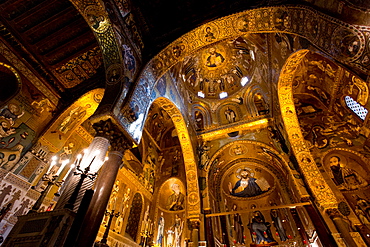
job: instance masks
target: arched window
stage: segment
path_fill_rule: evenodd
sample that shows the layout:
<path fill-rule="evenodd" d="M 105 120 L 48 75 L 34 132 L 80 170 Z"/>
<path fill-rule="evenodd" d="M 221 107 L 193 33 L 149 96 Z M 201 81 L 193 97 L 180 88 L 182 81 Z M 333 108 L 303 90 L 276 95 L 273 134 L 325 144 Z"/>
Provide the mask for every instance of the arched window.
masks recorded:
<path fill-rule="evenodd" d="M 134 241 L 136 241 L 137 234 L 138 232 L 138 228 L 140 224 L 140 218 L 142 207 L 142 196 L 138 193 L 136 193 L 133 199 L 131 207 L 127 225 L 126 228 L 126 233 L 127 233 L 131 236 Z"/>
<path fill-rule="evenodd" d="M 20 78 L 18 74 L 14 68 L 6 64 L 2 63 L 0 63 L 0 79 L 2 83 L 0 83 L 0 106 L 3 105 L 17 94 L 21 88 L 21 83 Z"/>
<path fill-rule="evenodd" d="M 360 119 L 365 120 L 366 116 L 367 116 L 368 110 L 366 109 L 357 102 L 352 98 L 350 96 L 346 96 L 345 99 L 346 104 Z"/>

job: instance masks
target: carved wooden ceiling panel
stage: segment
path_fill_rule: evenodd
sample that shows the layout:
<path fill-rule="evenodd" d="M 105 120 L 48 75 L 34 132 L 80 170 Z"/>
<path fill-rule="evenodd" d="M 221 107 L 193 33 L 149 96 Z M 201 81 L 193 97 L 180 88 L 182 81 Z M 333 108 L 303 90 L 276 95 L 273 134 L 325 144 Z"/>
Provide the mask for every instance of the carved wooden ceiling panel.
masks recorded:
<path fill-rule="evenodd" d="M 0 19 L 2 26 L 2 30 L 3 38 L 13 46 L 22 58 L 32 65 L 31 66 L 53 86 L 58 90 L 65 91 L 65 89 L 72 88 L 96 75 L 101 65 L 102 58 L 94 35 L 90 28 L 71 2 L 66 0 L 58 0 L 46 1 L 42 0 L 22 1 L 22 3 L 8 0 L 10 1 L 1 1 L 0 6 Z"/>

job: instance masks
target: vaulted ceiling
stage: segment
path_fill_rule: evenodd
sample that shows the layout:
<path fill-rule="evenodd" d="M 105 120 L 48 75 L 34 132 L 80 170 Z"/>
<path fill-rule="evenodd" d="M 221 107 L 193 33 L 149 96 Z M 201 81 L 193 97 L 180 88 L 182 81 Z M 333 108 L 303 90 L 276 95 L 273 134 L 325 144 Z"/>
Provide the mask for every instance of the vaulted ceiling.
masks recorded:
<path fill-rule="evenodd" d="M 67 105 L 87 91 L 99 87 L 104 87 L 105 81 L 103 63 L 99 46 L 89 26 L 70 1 L 66 0 L 0 0 L 0 35 L 12 48 L 15 53 L 32 67 L 62 98 L 61 103 Z M 234 13 L 248 9 L 267 6 L 298 3 L 311 6 L 320 9 L 332 16 L 354 24 L 368 24 L 370 18 L 366 18 L 369 14 L 365 10 L 370 8 L 369 4 L 362 1 L 346 1 L 339 3 L 335 1 L 298 1 L 280 0 L 248 1 L 236 0 L 232 1 L 216 0 L 197 1 L 193 0 L 134 0 L 130 1 L 122 0 L 104 1 L 106 5 L 121 5 L 128 11 L 120 17 L 120 22 L 125 23 L 125 18 L 134 18 L 137 25 L 144 44 L 143 53 L 143 65 L 166 46 L 187 32 L 209 21 Z"/>

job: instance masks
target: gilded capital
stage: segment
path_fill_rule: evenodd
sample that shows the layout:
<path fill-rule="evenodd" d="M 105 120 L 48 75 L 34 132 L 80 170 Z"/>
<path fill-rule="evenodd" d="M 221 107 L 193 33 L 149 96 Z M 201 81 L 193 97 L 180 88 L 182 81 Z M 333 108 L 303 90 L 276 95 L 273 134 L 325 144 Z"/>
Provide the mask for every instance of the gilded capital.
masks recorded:
<path fill-rule="evenodd" d="M 200 225 L 200 221 L 197 219 L 188 219 L 187 225 L 188 225 L 189 230 L 199 229 Z"/>
<path fill-rule="evenodd" d="M 342 217 L 342 215 L 338 209 L 339 208 L 330 208 L 326 210 L 326 212 L 329 216 L 331 219 L 340 218 Z"/>
<path fill-rule="evenodd" d="M 131 148 L 130 142 L 118 127 L 115 123 L 114 124 L 110 118 L 106 120 L 101 120 L 95 123 L 94 123 L 92 127 L 94 128 L 96 132 L 96 136 L 99 136 L 108 139 L 110 143 L 112 152 L 113 151 L 118 151 L 122 153 L 127 149 Z"/>

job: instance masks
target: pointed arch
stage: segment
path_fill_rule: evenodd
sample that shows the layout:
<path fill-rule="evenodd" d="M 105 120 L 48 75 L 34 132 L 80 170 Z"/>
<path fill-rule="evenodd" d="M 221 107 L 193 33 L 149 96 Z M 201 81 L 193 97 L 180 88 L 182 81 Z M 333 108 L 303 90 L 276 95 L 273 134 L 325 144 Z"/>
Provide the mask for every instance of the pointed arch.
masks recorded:
<path fill-rule="evenodd" d="M 238 105 L 238 103 L 230 101 L 224 104 L 219 104 L 219 105 L 216 110 L 217 117 L 217 121 L 222 124 L 232 124 L 243 119 L 244 116 L 243 116 L 241 111 Z M 230 113 L 231 111 L 231 115 Z"/>
<path fill-rule="evenodd" d="M 194 154 L 194 149 L 188 131 L 187 125 L 180 111 L 169 99 L 162 97 L 155 99 L 155 102 L 161 106 L 170 116 L 174 124 L 177 131 L 181 146 L 185 168 L 186 174 L 187 200 L 187 208 L 188 218 L 199 218 L 200 212 L 200 198 L 199 187 L 198 182 L 197 167 Z"/>
<path fill-rule="evenodd" d="M 2 80 L 2 82 L 0 86 L 0 107 L 1 107 L 10 100 L 16 95 L 18 94 L 22 87 L 22 81 L 20 76 L 16 69 L 9 65 L 4 63 L 0 62 L 0 76 Z"/>
<path fill-rule="evenodd" d="M 261 109 L 258 109 L 257 105 L 256 107 L 255 97 L 260 94 L 263 100 L 264 101 L 264 99 L 268 98 L 266 94 L 257 84 L 252 84 L 245 93 L 244 99 L 245 99 L 246 104 L 247 108 L 250 112 L 251 117 L 255 117 L 260 115 L 260 113 Z M 263 102 L 265 103 L 265 107 L 267 106 L 269 109 L 270 107 L 268 103 L 268 102 Z M 266 111 L 268 112 L 268 108 Z"/>
<path fill-rule="evenodd" d="M 139 192 L 135 193 L 135 194 L 131 203 L 131 206 L 129 214 L 125 231 L 135 242 L 138 237 L 140 222 L 143 206 L 143 201 L 144 201 L 142 196 Z"/>
<path fill-rule="evenodd" d="M 210 190 L 215 191 L 215 196 L 219 202 L 221 198 L 220 196 L 222 193 L 221 183 L 224 173 L 234 165 L 240 162 L 251 162 L 257 164 L 262 167 L 266 168 L 273 173 L 276 177 L 275 181 L 279 181 L 280 189 L 284 190 L 288 196 L 284 199 L 287 203 L 291 203 L 299 201 L 301 198 L 308 197 L 307 191 L 303 187 L 298 172 L 292 168 L 282 155 L 276 150 L 270 146 L 261 142 L 246 140 L 238 140 L 228 143 L 219 148 L 210 159 L 209 164 L 205 169 L 206 177 L 206 181 L 208 193 L 204 193 L 205 197 L 203 200 L 204 205 L 211 205 Z M 225 160 L 222 157 L 226 153 L 228 154 L 233 153 L 233 159 Z M 260 153 L 260 156 L 251 157 L 250 152 Z M 237 152 L 234 153 L 235 147 L 240 147 Z M 298 198 L 293 198 L 293 194 L 298 196 Z M 292 188 L 292 191 L 288 191 L 288 188 Z"/>
<path fill-rule="evenodd" d="M 301 171 L 307 182 L 318 205 L 324 209 L 333 208 L 337 207 L 337 200 L 333 192 L 327 184 L 325 180 L 322 176 L 314 160 L 314 159 L 305 143 L 304 139 L 298 120 L 293 99 L 293 79 L 298 67 L 309 51 L 307 50 L 301 50 L 294 53 L 288 58 L 281 71 L 278 83 L 278 95 L 281 114 L 287 133 L 290 144 L 291 142 L 292 150 L 296 158 Z"/>
<path fill-rule="evenodd" d="M 212 123 L 210 111 L 203 103 L 194 103 L 192 106 L 191 113 L 192 117 L 196 123 L 198 121 L 196 112 L 198 112 L 201 114 L 202 114 L 203 129 L 200 129 L 200 131 L 207 129 Z"/>
<path fill-rule="evenodd" d="M 108 4 L 97 0 L 88 1 L 78 0 L 69 0 L 81 14 L 93 32 L 99 44 L 100 49 L 102 53 L 105 69 L 106 85 L 105 89 L 107 92 L 108 97 L 104 97 L 94 115 L 97 118 L 110 113 L 115 113 L 117 115 L 128 92 L 133 75 L 125 68 L 125 64 L 122 57 L 122 49 L 121 40 L 116 36 L 121 36 L 123 32 L 121 30 L 117 30 L 117 25 L 114 27 L 111 17 L 106 9 Z M 125 46 L 133 46 L 126 42 Z M 131 49 L 135 51 L 137 49 Z"/>
<path fill-rule="evenodd" d="M 254 83 L 249 86 L 244 95 L 245 104 L 246 106 L 249 111 L 250 116 L 254 117 L 259 115 L 258 114 L 257 110 L 254 106 L 254 101 L 253 99 L 255 94 L 260 91 L 260 90 L 257 84 L 255 83 Z"/>

